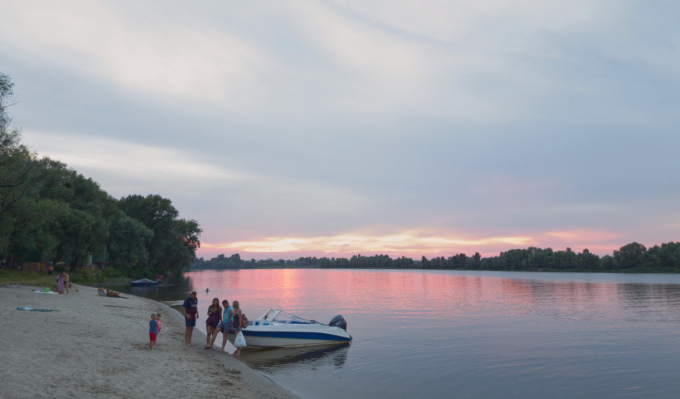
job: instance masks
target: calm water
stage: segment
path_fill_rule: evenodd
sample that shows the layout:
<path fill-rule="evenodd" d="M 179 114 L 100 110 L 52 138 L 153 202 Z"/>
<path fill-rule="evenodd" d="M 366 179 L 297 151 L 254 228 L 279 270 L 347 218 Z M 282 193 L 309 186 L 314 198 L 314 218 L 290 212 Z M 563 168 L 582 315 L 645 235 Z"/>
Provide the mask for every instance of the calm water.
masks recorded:
<path fill-rule="evenodd" d="M 680 397 L 680 275 L 646 275 L 415 271 L 337 270 L 304 270 L 259 270 L 190 272 L 173 286 L 131 292 L 167 301 L 182 300 L 191 289 L 198 291 L 201 316 L 198 324 L 205 331 L 205 313 L 212 298 L 238 300 L 251 321 L 271 307 L 283 309 L 302 317 L 328 322 L 335 314 L 342 314 L 348 322 L 348 332 L 355 338 L 350 347 L 303 350 L 245 351 L 240 359 L 305 398 L 449 398 L 453 397 L 488 398 L 675 398 Z"/>

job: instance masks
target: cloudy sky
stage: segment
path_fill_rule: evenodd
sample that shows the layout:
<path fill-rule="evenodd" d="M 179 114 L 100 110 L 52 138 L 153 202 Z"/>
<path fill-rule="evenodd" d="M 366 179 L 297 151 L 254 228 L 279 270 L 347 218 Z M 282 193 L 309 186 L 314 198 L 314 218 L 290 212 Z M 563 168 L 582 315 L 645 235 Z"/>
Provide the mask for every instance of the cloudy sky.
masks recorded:
<path fill-rule="evenodd" d="M 99 182 L 113 196 L 154 193 L 171 198 L 183 217 L 197 219 L 204 229 L 201 256 L 238 253 L 249 259 L 388 253 L 415 257 L 479 252 L 485 255 L 529 245 L 607 253 L 632 240 L 648 244 L 680 240 L 680 26 L 680 3 L 672 1 L 581 0 L 317 1 L 0 1 L 0 71 L 12 76 L 19 104 L 13 107 L 14 124 L 23 128 L 25 142 L 40 154 L 56 158 Z"/>

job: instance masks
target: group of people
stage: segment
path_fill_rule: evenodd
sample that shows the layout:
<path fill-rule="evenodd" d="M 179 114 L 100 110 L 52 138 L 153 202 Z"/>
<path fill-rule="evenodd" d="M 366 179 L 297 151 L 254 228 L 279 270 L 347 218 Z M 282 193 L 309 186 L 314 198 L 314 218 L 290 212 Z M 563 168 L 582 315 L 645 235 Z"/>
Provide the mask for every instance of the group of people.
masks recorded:
<path fill-rule="evenodd" d="M 239 302 L 234 300 L 231 306 L 227 300 L 222 300 L 220 307 L 220 302 L 218 298 L 214 298 L 207 312 L 206 329 L 207 333 L 205 349 L 211 349 L 220 331 L 223 335 L 223 339 L 221 350 L 223 353 L 228 338 L 228 334 L 238 335 L 242 328 L 247 326 L 247 320 L 241 310 Z M 184 302 L 182 306 L 182 312 L 186 319 L 185 344 L 188 346 L 194 346 L 191 342 L 192 333 L 198 319 L 197 302 L 197 294 L 194 290 Z M 234 355 L 238 356 L 241 353 L 238 347 Z"/>
<path fill-rule="evenodd" d="M 161 313 L 151 313 L 151 320 L 149 323 L 149 335 L 150 337 L 149 350 L 152 351 L 154 346 L 156 346 L 157 337 L 160 333 L 161 329 Z"/>
<path fill-rule="evenodd" d="M 114 291 L 106 289 L 105 291 L 103 284 L 99 286 L 97 296 L 108 297 L 121 298 L 119 292 Z"/>

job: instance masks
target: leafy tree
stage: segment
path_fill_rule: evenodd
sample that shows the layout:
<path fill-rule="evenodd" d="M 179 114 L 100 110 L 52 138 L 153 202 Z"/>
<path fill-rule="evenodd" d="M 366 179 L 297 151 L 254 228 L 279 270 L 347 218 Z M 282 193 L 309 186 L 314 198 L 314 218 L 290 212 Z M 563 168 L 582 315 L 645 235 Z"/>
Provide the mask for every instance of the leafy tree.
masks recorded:
<path fill-rule="evenodd" d="M 605 270 L 614 270 L 617 266 L 616 262 L 612 256 L 606 256 L 602 257 L 600 264 L 600 269 Z"/>
<path fill-rule="evenodd" d="M 614 252 L 613 256 L 618 268 L 623 269 L 638 267 L 642 264 L 642 258 L 646 251 L 645 246 L 636 242 L 628 244 L 615 251 Z"/>
<path fill-rule="evenodd" d="M 202 230 L 197 222 L 193 220 L 178 219 L 179 212 L 174 207 L 171 201 L 158 195 L 149 195 L 145 197 L 138 195 L 131 195 L 121 199 L 118 206 L 129 216 L 139 221 L 154 232 L 151 240 L 146 247 L 148 253 L 147 268 L 156 270 L 160 273 L 165 273 L 170 270 L 175 270 L 179 271 L 188 266 L 195 257 L 196 251 L 200 246 L 200 236 Z"/>
<path fill-rule="evenodd" d="M 10 127 L 12 119 L 6 110 L 12 105 L 13 84 L 7 75 L 0 73 L 0 252 L 7 251 L 11 234 L 20 218 L 19 214 L 25 214 L 26 208 L 26 202 L 31 195 L 35 195 L 37 177 L 35 172 L 36 166 L 35 156 L 25 146 L 20 143 L 21 130 Z"/>
<path fill-rule="evenodd" d="M 119 269 L 134 267 L 135 268 L 143 268 L 147 265 L 149 255 L 146 247 L 151 242 L 154 232 L 142 223 L 124 214 L 123 216 L 115 220 L 110 229 L 109 246 L 110 259 L 111 265 Z"/>
<path fill-rule="evenodd" d="M 166 271 L 171 269 L 179 270 L 189 265 L 200 245 L 201 228 L 196 221 L 179 219 L 178 213 L 169 200 L 158 196 L 130 196 L 118 201 L 109 196 L 96 182 L 79 174 L 62 163 L 48 158 L 39 159 L 22 144 L 20 129 L 10 127 L 11 119 L 6 110 L 12 105 L 13 84 L 7 75 L 0 74 L 0 252 L 12 268 L 31 252 L 38 251 L 56 261 L 69 261 L 71 269 L 83 263 L 87 255 L 101 256 L 105 254 L 107 246 L 111 249 L 112 261 L 117 267 Z"/>

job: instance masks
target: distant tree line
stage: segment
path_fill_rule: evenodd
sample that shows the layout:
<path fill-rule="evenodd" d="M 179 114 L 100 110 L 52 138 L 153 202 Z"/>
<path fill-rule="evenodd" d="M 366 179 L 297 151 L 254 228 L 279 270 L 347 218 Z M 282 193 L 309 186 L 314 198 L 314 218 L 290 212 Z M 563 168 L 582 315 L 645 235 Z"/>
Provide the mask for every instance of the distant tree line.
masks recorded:
<path fill-rule="evenodd" d="M 117 269 L 139 276 L 178 271 L 188 267 L 200 245 L 201 228 L 196 221 L 180 219 L 179 213 L 169 200 L 156 195 L 143 196 L 131 195 L 117 200 L 102 190 L 96 182 L 79 174 L 62 163 L 46 157 L 40 158 L 21 143 L 21 131 L 11 127 L 11 118 L 6 110 L 12 105 L 13 85 L 8 75 L 0 74 L 0 258 L 3 268 L 16 269 L 29 254 L 40 253 L 41 259 L 47 259 L 55 263 L 64 262 L 72 269 L 85 263 L 85 258 L 91 256 L 106 260 Z"/>
<path fill-rule="evenodd" d="M 238 253 L 227 258 L 223 255 L 207 260 L 200 258 L 191 263 L 192 270 L 211 269 L 274 268 L 303 268 L 307 267 L 326 268 L 379 269 L 491 270 L 522 271 L 560 270 L 565 271 L 657 271 L 680 272 L 680 242 L 669 242 L 660 246 L 656 245 L 648 249 L 644 245 L 637 243 L 628 244 L 613 252 L 613 256 L 600 257 L 586 249 L 578 254 L 569 248 L 563 251 L 555 251 L 550 248 L 544 249 L 533 247 L 502 252 L 497 256 L 483 258 L 478 252 L 470 257 L 464 254 L 428 259 L 424 256 L 419 260 L 403 257 L 393 259 L 387 255 L 364 256 L 356 254 L 350 258 L 302 257 L 295 260 L 278 260 L 242 261 Z"/>

